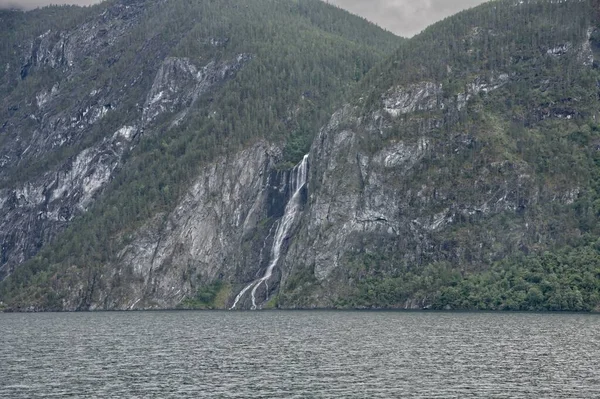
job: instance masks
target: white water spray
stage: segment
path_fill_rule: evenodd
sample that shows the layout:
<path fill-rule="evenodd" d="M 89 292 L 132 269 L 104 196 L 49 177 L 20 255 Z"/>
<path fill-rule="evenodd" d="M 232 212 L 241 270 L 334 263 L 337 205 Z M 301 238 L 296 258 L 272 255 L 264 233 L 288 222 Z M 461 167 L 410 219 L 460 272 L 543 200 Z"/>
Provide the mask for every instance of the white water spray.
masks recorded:
<path fill-rule="evenodd" d="M 237 305 L 239 301 L 243 296 L 257 281 L 258 280 L 255 280 L 243 289 L 236 297 L 233 305 L 229 309 L 229 310 L 233 310 Z M 265 240 L 259 256 L 259 261 L 262 265 L 263 254 L 266 244 L 268 240 L 271 235 L 273 228 L 273 226 L 272 226 Z"/>
<path fill-rule="evenodd" d="M 251 292 L 252 302 L 252 310 L 257 309 L 256 298 L 256 292 L 262 283 L 266 284 L 271 277 L 274 269 L 280 259 L 282 246 L 301 208 L 301 190 L 306 185 L 308 176 L 308 155 L 305 155 L 303 159 L 293 170 L 290 177 L 290 187 L 292 195 L 289 200 L 285 208 L 284 214 L 278 225 L 272 247 L 271 252 L 271 261 L 263 277 L 254 281 L 244 288 L 237 296 L 230 310 L 235 309 L 239 301 L 249 289 L 253 288 Z"/>

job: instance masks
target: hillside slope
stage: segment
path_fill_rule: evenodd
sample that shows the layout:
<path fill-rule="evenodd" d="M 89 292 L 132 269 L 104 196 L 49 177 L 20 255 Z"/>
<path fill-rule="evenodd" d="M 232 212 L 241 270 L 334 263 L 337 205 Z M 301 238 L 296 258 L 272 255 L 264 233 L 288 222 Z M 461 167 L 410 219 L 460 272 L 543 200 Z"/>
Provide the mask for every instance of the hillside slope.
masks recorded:
<path fill-rule="evenodd" d="M 4 189 L 13 195 L 0 203 L 14 210 L 40 203 L 69 222 L 67 230 L 28 261 L 22 264 L 0 284 L 0 299 L 13 309 L 46 309 L 267 308 L 354 307 L 547 310 L 594 310 L 600 305 L 600 207 L 599 47 L 598 1 L 496 0 L 442 21 L 412 39 L 403 42 L 351 16 L 318 2 L 257 0 L 249 2 L 218 0 L 199 3 L 154 2 L 130 37 L 134 47 L 117 75 L 145 82 L 137 97 L 118 100 L 108 97 L 82 108 L 82 120 L 70 119 L 73 133 L 57 136 L 56 143 L 90 129 L 77 127 L 91 118 L 122 115 L 97 133 L 99 139 L 71 153 L 60 150 L 43 163 L 8 163 Z M 49 176 L 82 176 L 63 183 L 33 184 L 14 192 L 14 176 L 38 176 L 45 169 L 59 168 Z M 37 49 L 22 63 L 26 83 L 41 63 Z M 56 198 L 71 198 L 78 215 L 50 208 Z M 174 43 L 153 59 L 139 49 L 167 43 Z M 135 17 L 118 18 L 108 31 L 128 29 Z M 99 79 L 112 61 L 89 63 Z M 155 69 L 130 72 L 135 56 Z M 111 3 L 125 12 L 135 12 L 137 2 Z M 2 147 L 27 156 L 14 139 Z M 132 104 L 127 113 L 112 112 L 113 104 Z M 34 205 L 29 221 L 46 217 Z M 380 63 L 376 61 L 396 44 L 398 49 Z M 54 98 L 51 84 L 39 102 Z M 35 123 L 25 109 L 19 120 Z M 96 83 L 83 91 L 92 97 Z M 30 108 L 38 91 L 29 92 Z M 193 25 L 202 16 L 208 24 Z M 108 183 L 94 189 L 104 177 Z"/>
<path fill-rule="evenodd" d="M 233 154 L 261 140 L 269 140 L 275 148 L 272 158 L 275 163 L 297 162 L 307 151 L 314 133 L 355 83 L 378 61 L 398 45 L 400 39 L 357 17 L 318 1 L 150 1 L 107 1 L 91 8 L 51 7 L 29 12 L 0 11 L 3 33 L 0 57 L 7 62 L 0 72 L 1 107 L 0 116 L 0 184 L 1 230 L 0 281 L 11 275 L 7 290 L 31 299 L 20 287 L 44 282 L 53 271 L 73 266 L 86 270 L 114 259 L 127 235 L 160 213 L 172 211 L 202 167 L 220 155 Z M 43 248 L 47 251 L 21 269 L 21 265 Z"/>
<path fill-rule="evenodd" d="M 284 269 L 288 270 L 280 300 L 286 306 L 314 306 L 480 309 L 551 310 L 591 310 L 600 304 L 600 268 L 598 210 L 599 142 L 598 5 L 595 1 L 494 1 L 441 22 L 401 46 L 395 55 L 369 73 L 358 90 L 357 101 L 338 111 L 316 139 L 311 150 L 310 197 L 300 230 L 291 246 Z"/>

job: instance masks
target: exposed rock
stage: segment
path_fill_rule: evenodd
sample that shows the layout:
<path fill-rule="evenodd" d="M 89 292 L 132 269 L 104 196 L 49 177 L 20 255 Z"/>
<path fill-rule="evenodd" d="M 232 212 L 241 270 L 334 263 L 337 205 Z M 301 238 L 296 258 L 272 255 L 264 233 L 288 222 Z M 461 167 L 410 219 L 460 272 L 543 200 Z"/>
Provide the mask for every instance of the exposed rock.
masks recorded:
<path fill-rule="evenodd" d="M 467 85 L 467 91 L 457 94 L 456 99 L 456 106 L 459 111 L 464 108 L 472 97 L 480 93 L 489 93 L 505 85 L 509 82 L 510 78 L 508 74 L 499 74 L 497 78 L 493 78 L 488 81 L 480 77 L 477 78 Z"/>
<path fill-rule="evenodd" d="M 560 67 L 532 73 L 524 71 L 532 65 L 568 63 L 571 78 L 579 69 L 591 75 L 597 46 L 594 29 L 589 29 L 586 42 L 566 36 L 532 46 L 522 37 L 510 38 L 505 26 L 494 21 L 494 30 L 484 26 L 448 26 L 446 32 L 461 32 L 442 54 L 428 52 L 422 60 L 440 62 L 433 68 L 415 61 L 399 76 L 371 77 L 380 92 L 359 94 L 360 100 L 339 109 L 315 137 L 308 157 L 291 172 L 282 155 L 285 143 L 304 149 L 287 127 L 306 128 L 299 119 L 315 110 L 322 92 L 301 87 L 295 92 L 270 88 L 264 93 L 276 99 L 292 97 L 291 103 L 255 103 L 243 112 L 260 110 L 249 137 L 226 127 L 246 118 L 219 119 L 219 112 L 236 112 L 235 103 L 218 110 L 219 87 L 254 58 L 245 52 L 261 43 L 247 45 L 221 27 L 206 29 L 190 17 L 190 31 L 169 26 L 169 44 L 151 29 L 136 31 L 144 55 L 130 65 L 119 65 L 120 54 L 111 48 L 140 23 L 146 8 L 143 1 L 124 0 L 106 5 L 106 11 L 67 31 L 50 30 L 19 47 L 5 69 L 5 86 L 23 89 L 0 99 L 0 281 L 36 253 L 113 188 L 109 186 L 131 157 L 148 158 L 159 152 L 203 163 L 185 166 L 188 179 L 177 181 L 177 197 L 155 212 L 155 203 L 145 204 L 154 214 L 112 233 L 102 260 L 91 265 L 82 259 L 48 268 L 48 300 L 63 300 L 51 305 L 68 310 L 173 308 L 198 294 L 198 290 L 219 281 L 227 288 L 219 303 L 238 309 L 263 308 L 268 304 L 288 308 L 336 307 L 340 299 L 351 298 L 365 281 L 403 278 L 403 272 L 418 275 L 429 264 L 447 264 L 465 273 L 482 270 L 519 251 L 544 250 L 559 242 L 574 213 L 593 212 L 595 202 L 585 185 L 590 176 L 574 179 L 569 168 L 579 163 L 575 156 L 553 171 L 557 147 L 585 157 L 599 147 L 594 130 L 596 91 L 572 90 L 574 94 L 555 96 Z M 214 123 L 215 147 L 228 140 L 221 153 L 205 155 L 194 135 L 172 138 L 181 131 L 174 127 L 202 119 Z M 539 160 L 524 147 L 553 135 L 551 123 L 569 128 L 552 137 L 560 146 L 542 146 Z M 429 292 L 390 305 L 402 309 L 421 309 L 431 305 Z M 424 35 L 403 51 L 418 55 L 440 44 Z M 297 72 L 280 68 L 266 71 L 279 82 Z M 39 73 L 46 73 L 53 78 L 27 92 Z M 97 72 L 117 65 L 120 76 Z M 256 62 L 254 76 L 269 65 Z M 493 53 L 482 45 L 504 44 Z M 278 131 L 256 134 L 264 126 Z M 532 95 L 524 101 L 519 96 L 527 90 Z M 150 162 L 150 169 L 170 166 Z M 568 237 L 582 237 L 583 228 Z"/>
<path fill-rule="evenodd" d="M 372 120 L 358 118 L 354 109 L 347 107 L 335 114 L 316 139 L 311 150 L 311 163 L 313 172 L 309 183 L 310 199 L 302 221 L 302 226 L 286 257 L 282 279 L 282 306 L 301 307 L 309 305 L 334 306 L 339 296 L 352 289 L 351 261 L 362 254 L 375 254 L 390 263 L 379 273 L 392 273 L 395 268 L 421 265 L 437 261 L 449 261 L 455 264 L 488 263 L 505 255 L 507 248 L 538 240 L 536 233 L 531 230 L 525 220 L 505 230 L 497 228 L 484 234 L 478 231 L 501 214 L 518 214 L 534 208 L 538 203 L 555 201 L 567 205 L 573 202 L 579 190 L 568 186 L 557 196 L 554 188 L 541 186 L 532 178 L 531 167 L 525 163 L 493 162 L 476 171 L 468 188 L 460 186 L 458 177 L 448 170 L 431 170 L 426 166 L 432 159 L 450 157 L 470 151 L 476 143 L 473 137 L 457 135 L 452 143 L 422 136 L 413 141 L 389 140 L 374 154 L 365 153 L 362 143 L 363 136 L 379 128 L 367 124 L 377 123 Z M 403 97 L 401 103 L 410 106 L 394 108 L 407 111 L 433 106 L 434 102 L 427 100 L 423 90 L 415 90 Z M 474 237 L 457 243 L 451 232 L 467 221 L 472 223 Z M 315 282 L 286 290 L 286 281 L 298 274 L 311 276 Z M 509 77 L 504 77 L 493 84 L 473 83 L 470 91 L 491 91 L 503 84 Z M 410 301 L 404 306 L 408 309 L 422 308 L 426 303 Z M 384 111 L 389 112 L 390 103 L 384 103 Z"/>
<path fill-rule="evenodd" d="M 44 90 L 36 95 L 36 101 L 38 108 L 43 109 L 45 104 L 47 103 L 54 98 L 59 94 L 59 84 L 57 83 L 53 85 L 51 90 L 49 91 Z"/>
<path fill-rule="evenodd" d="M 151 89 L 146 100 L 143 110 L 142 122 L 145 127 L 163 113 L 172 113 L 184 109 L 176 118 L 174 124 L 180 123 L 185 116 L 188 108 L 192 106 L 199 97 L 215 84 L 229 78 L 245 64 L 251 57 L 245 54 L 239 54 L 236 59 L 228 63 L 221 63 L 211 62 L 199 70 L 186 58 L 168 57 L 162 64 L 158 71 Z"/>
<path fill-rule="evenodd" d="M 392 116 L 398 116 L 404 114 L 412 113 L 418 111 L 427 111 L 443 107 L 441 102 L 442 90 L 442 85 L 431 82 L 420 82 L 422 83 L 413 84 L 406 87 L 398 87 L 390 89 L 383 98 L 384 110 Z"/>
<path fill-rule="evenodd" d="M 218 278 L 240 284 L 253 279 L 262 266 L 259 258 L 255 264 L 248 261 L 258 256 L 254 248 L 247 248 L 250 244 L 263 245 L 264 237 L 256 236 L 260 225 L 272 217 L 272 202 L 274 198 L 270 191 L 277 178 L 274 168 L 281 155 L 279 148 L 260 142 L 250 148 L 232 156 L 221 158 L 203 170 L 175 210 L 169 215 L 158 215 L 130 238 L 131 242 L 119 254 L 117 264 L 106 266 L 106 272 L 102 277 L 104 286 L 113 288 L 96 291 L 90 303 L 91 308 L 105 307 L 118 309 L 175 307 L 187 296 L 194 293 L 198 285 Z M 81 298 L 75 296 L 70 299 L 68 307 L 74 309 L 81 307 Z"/>
<path fill-rule="evenodd" d="M 59 32 L 49 31 L 30 42 L 22 58 L 21 79 L 27 79 L 29 74 L 39 73 L 41 68 L 51 68 L 61 77 L 60 82 L 47 82 L 46 88 L 35 93 L 29 103 L 23 104 L 22 97 L 16 96 L 7 116 L 8 120 L 0 125 L 6 139 L 0 143 L 0 196 L 0 244 L 0 281 L 19 264 L 36 254 L 40 248 L 62 231 L 78 215 L 88 210 L 122 165 L 124 156 L 136 146 L 142 133 L 152 133 L 152 126 L 146 126 L 160 114 L 170 114 L 172 124 L 180 123 L 198 98 L 216 85 L 233 77 L 251 57 L 242 53 L 229 61 L 212 61 L 198 70 L 189 59 L 160 56 L 167 51 L 162 43 L 148 43 L 148 48 L 156 57 L 155 65 L 150 62 L 128 68 L 127 76 L 119 77 L 128 83 L 122 87 L 115 87 L 110 81 L 98 84 L 94 74 L 77 63 L 84 59 L 97 59 L 102 54 L 108 54 L 124 32 L 132 31 L 144 9 L 143 1 L 126 1 L 108 7 L 106 11 L 71 30 Z M 38 160 L 56 158 L 49 168 L 25 179 L 11 180 Z M 147 104 L 134 111 L 123 105 L 132 102 L 132 93 L 141 94 L 138 104 Z M 149 71 L 156 75 L 155 81 L 142 82 L 141 77 Z M 81 82 L 74 95 L 71 79 Z M 4 101 L 10 104 L 13 99 L 10 95 Z"/>
<path fill-rule="evenodd" d="M 596 30 L 596 28 L 590 27 L 587 33 L 587 40 L 582 44 L 581 48 L 580 55 L 579 54 L 580 59 L 584 65 L 589 67 L 593 66 L 594 62 L 594 53 L 592 47 L 592 36 Z"/>
<path fill-rule="evenodd" d="M 96 56 L 100 49 L 104 50 L 113 45 L 129 30 L 138 23 L 138 17 L 143 11 L 143 4 L 139 2 L 128 2 L 128 4 L 122 4 L 116 3 L 101 14 L 97 16 L 92 20 L 79 26 L 74 30 L 66 32 L 57 32 L 50 30 L 41 35 L 31 42 L 27 50 L 22 57 L 20 73 L 20 78 L 25 80 L 31 72 L 32 68 L 45 67 L 67 71 L 76 67 L 78 62 L 82 61 L 88 56 Z"/>
<path fill-rule="evenodd" d="M 93 147 L 86 149 L 63 165 L 57 172 L 48 172 L 34 182 L 27 183 L 14 190 L 0 190 L 0 209 L 2 216 L 0 220 L 0 242 L 2 242 L 2 262 L 0 266 L 0 277 L 9 274 L 13 267 L 35 254 L 40 247 L 78 214 L 87 210 L 101 188 L 109 181 L 121 162 L 122 157 L 130 148 L 136 127 L 124 126 L 110 138 Z"/>
<path fill-rule="evenodd" d="M 573 46 L 572 43 L 567 42 L 567 43 L 551 48 L 546 51 L 547 54 L 553 56 L 558 57 L 562 56 L 566 54 L 570 51 Z"/>
<path fill-rule="evenodd" d="M 447 109 L 453 107 L 461 111 L 472 97 L 480 93 L 489 93 L 507 84 L 511 80 L 508 74 L 502 73 L 495 77 L 488 80 L 481 77 L 477 77 L 468 84 L 465 91 L 457 94 L 455 98 L 455 102 L 449 102 L 443 98 L 443 85 L 431 82 L 423 82 L 405 87 L 396 87 L 389 90 L 383 98 L 384 111 L 394 117 L 411 113 L 418 112 Z"/>

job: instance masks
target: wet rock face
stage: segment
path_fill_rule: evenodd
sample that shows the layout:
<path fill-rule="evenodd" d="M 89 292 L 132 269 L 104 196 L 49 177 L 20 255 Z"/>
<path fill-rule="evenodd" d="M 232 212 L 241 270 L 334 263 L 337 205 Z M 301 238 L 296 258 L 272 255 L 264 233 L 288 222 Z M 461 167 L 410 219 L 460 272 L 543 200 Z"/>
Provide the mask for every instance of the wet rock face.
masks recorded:
<path fill-rule="evenodd" d="M 125 239 L 129 242 L 119 253 L 115 262 L 107 265 L 92 279 L 85 276 L 73 275 L 71 280 L 81 284 L 77 290 L 65 289 L 68 294 L 63 307 L 70 310 L 93 309 L 156 309 L 177 307 L 184 299 L 193 297 L 198 289 L 218 280 L 227 283 L 232 288 L 225 306 L 230 307 L 237 293 L 250 282 L 258 282 L 273 265 L 270 278 L 258 286 L 254 293 L 255 301 L 251 301 L 250 291 L 238 304 L 237 308 L 263 307 L 270 297 L 277 294 L 282 271 L 280 264 L 272 259 L 274 243 L 277 239 L 277 255 L 285 256 L 297 231 L 299 218 L 308 202 L 306 186 L 299 190 L 291 170 L 279 170 L 277 166 L 282 160 L 282 150 L 277 146 L 264 142 L 258 142 L 249 148 L 229 156 L 220 158 L 202 170 L 176 208 L 168 214 L 159 214 Z M 281 233 L 289 202 L 293 196 L 295 201 L 294 216 Z"/>
<path fill-rule="evenodd" d="M 525 159 L 510 152 L 513 137 L 503 137 L 501 115 L 484 110 L 485 98 L 507 90 L 521 77 L 508 70 L 454 72 L 459 79 L 440 82 L 425 73 L 412 81 L 361 96 L 380 103 L 343 106 L 316 135 L 307 163 L 308 183 L 299 190 L 290 180 L 290 169 L 282 167 L 282 144 L 255 140 L 245 148 L 205 164 L 172 211 L 157 214 L 115 239 L 119 246 L 117 257 L 92 269 L 78 265 L 65 269 L 54 290 L 64 296 L 64 310 L 173 308 L 217 281 L 231 291 L 223 293 L 228 308 L 245 286 L 250 288 L 236 308 L 262 307 L 277 295 L 281 307 L 329 307 L 350 292 L 361 278 L 398 276 L 401 271 L 417 270 L 433 262 L 447 262 L 464 270 L 480 270 L 513 252 L 552 243 L 543 209 L 574 204 L 585 188 L 568 179 L 547 183 Z M 4 78 L 25 85 L 35 81 L 38 73 L 48 72 L 55 78 L 23 97 L 10 94 L 0 100 L 0 281 L 37 252 L 79 216 L 91 209 L 145 137 L 155 138 L 165 131 L 192 120 L 200 99 L 237 74 L 253 57 L 242 52 L 224 59 L 224 49 L 235 41 L 225 36 L 197 38 L 210 51 L 220 52 L 221 57 L 174 57 L 158 36 L 145 40 L 143 62 L 120 69 L 124 75 L 102 80 L 82 60 L 108 59 L 107 64 L 118 63 L 120 55 L 111 53 L 124 32 L 138 25 L 144 2 L 124 0 L 68 32 L 49 31 L 20 46 L 16 62 L 1 66 Z M 579 66 L 592 69 L 599 48 L 596 30 L 590 28 L 585 43 L 560 41 L 535 50 L 548 60 L 558 63 L 575 56 Z M 550 118 L 559 123 L 579 119 L 577 99 L 567 98 L 537 105 L 525 115 L 531 124 Z M 465 42 L 467 53 L 474 51 L 475 42 L 492 33 L 474 27 Z M 487 144 L 501 142 L 501 153 L 477 158 Z M 426 299 L 409 299 L 397 306 L 412 309 L 427 307 Z M 358 270 L 364 257 L 378 258 L 377 270 Z M 28 167 L 44 156 L 50 159 L 33 173 Z M 540 91 L 550 90 L 550 81 L 539 81 Z M 295 192 L 294 208 L 287 207 Z M 313 95 L 306 91 L 304 101 Z"/>

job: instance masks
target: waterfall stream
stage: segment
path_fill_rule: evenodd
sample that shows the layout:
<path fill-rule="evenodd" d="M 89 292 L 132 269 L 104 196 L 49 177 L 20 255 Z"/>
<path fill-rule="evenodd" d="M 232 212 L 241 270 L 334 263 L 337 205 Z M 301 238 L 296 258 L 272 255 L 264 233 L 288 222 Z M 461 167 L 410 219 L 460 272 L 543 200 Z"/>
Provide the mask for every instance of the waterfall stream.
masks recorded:
<path fill-rule="evenodd" d="M 256 298 L 256 293 L 261 284 L 267 284 L 272 275 L 274 269 L 277 265 L 280 259 L 282 246 L 302 207 L 301 194 L 302 188 L 306 185 L 308 177 L 308 155 L 305 155 L 303 159 L 293 170 L 290 176 L 290 191 L 292 194 L 286 205 L 283 217 L 279 221 L 271 250 L 270 262 L 263 277 L 250 283 L 236 296 L 234 303 L 230 309 L 235 309 L 238 303 L 248 290 L 252 289 L 251 293 L 252 301 L 252 310 L 257 309 Z"/>

